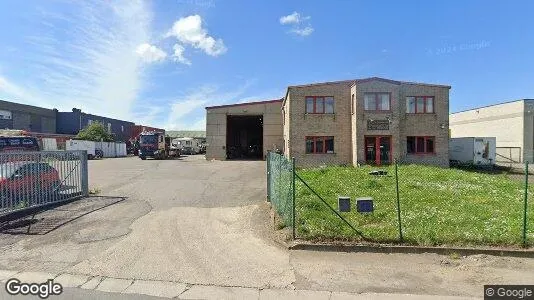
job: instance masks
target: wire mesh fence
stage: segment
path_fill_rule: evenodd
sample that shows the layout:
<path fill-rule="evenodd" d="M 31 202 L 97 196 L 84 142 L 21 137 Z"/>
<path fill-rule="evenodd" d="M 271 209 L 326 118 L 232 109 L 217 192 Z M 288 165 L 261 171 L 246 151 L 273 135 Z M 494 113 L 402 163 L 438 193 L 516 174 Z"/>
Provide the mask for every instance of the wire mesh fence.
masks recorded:
<path fill-rule="evenodd" d="M 286 158 L 282 155 L 273 152 L 269 152 L 267 156 L 267 181 L 268 199 L 271 203 L 280 217 L 281 217 L 285 225 L 291 228 L 294 228 L 294 198 L 295 194 L 294 161 Z"/>
<path fill-rule="evenodd" d="M 87 155 L 85 151 L 43 151 L 39 152 L 14 152 L 0 153 L 0 216 L 13 212 L 77 198 L 88 195 L 88 180 Z"/>
<path fill-rule="evenodd" d="M 469 245 L 502 246 L 533 245 L 534 232 L 528 228 L 534 223 L 534 201 L 529 201 L 528 196 L 534 191 L 531 185 L 534 175 L 529 175 L 529 166 L 522 164 L 522 170 L 496 167 L 447 168 L 424 164 L 399 163 L 390 165 L 334 166 L 296 168 L 296 180 L 293 184 L 289 175 L 284 177 L 275 172 L 271 173 L 284 183 L 277 182 L 277 186 L 294 186 L 295 196 L 295 216 L 294 229 L 296 238 L 319 241 L 332 240 L 414 244 L 421 245 Z M 349 207 L 342 208 L 342 198 L 350 198 Z M 371 209 L 361 209 L 360 204 L 369 203 L 370 199 L 372 203 Z M 290 208 L 283 206 L 282 213 L 291 212 Z M 274 160 L 270 160 L 272 169 Z"/>

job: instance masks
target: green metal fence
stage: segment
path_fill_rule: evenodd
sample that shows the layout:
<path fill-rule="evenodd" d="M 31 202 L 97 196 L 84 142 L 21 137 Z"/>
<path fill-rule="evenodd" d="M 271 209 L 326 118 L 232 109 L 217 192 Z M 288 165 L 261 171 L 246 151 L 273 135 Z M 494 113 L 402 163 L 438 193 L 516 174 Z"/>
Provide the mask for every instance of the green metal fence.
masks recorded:
<path fill-rule="evenodd" d="M 270 152 L 267 158 L 268 198 L 284 225 L 292 231 L 294 238 L 323 241 L 328 240 L 359 241 L 429 245 L 521 245 L 528 247 L 533 245 L 534 236 L 532 229 L 534 214 L 530 213 L 534 208 L 534 203 L 528 201 L 528 195 L 534 191 L 529 175 L 529 167 L 526 163 L 524 173 L 501 168 L 489 169 L 460 169 L 404 164 L 385 166 L 340 167 L 336 166 L 307 169 L 295 169 L 294 160 Z M 356 208 L 356 198 L 369 197 L 374 199 L 374 211 L 370 213 L 359 213 Z M 352 198 L 350 211 L 341 212 L 338 206 L 338 196 L 347 196 Z M 376 176 L 371 175 L 378 169 L 386 171 L 386 175 Z"/>
<path fill-rule="evenodd" d="M 282 219 L 285 225 L 293 229 L 293 234 L 294 236 L 295 212 L 295 184 L 294 159 L 288 159 L 282 155 L 273 152 L 269 152 L 267 158 L 267 181 L 268 199 L 272 204 L 278 214 Z"/>

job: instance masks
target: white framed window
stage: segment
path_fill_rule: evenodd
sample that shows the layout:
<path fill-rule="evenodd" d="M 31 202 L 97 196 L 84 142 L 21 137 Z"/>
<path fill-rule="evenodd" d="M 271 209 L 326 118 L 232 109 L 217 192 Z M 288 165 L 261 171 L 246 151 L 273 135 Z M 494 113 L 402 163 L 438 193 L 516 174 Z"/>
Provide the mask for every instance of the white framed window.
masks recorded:
<path fill-rule="evenodd" d="M 107 126 L 108 133 L 111 133 L 111 123 L 108 123 Z"/>
<path fill-rule="evenodd" d="M 0 119 L 4 119 L 8 120 L 12 119 L 12 115 L 11 111 L 4 110 L 0 110 Z"/>
<path fill-rule="evenodd" d="M 93 120 L 89 119 L 88 121 L 88 125 L 91 125 L 93 122 Z"/>
<path fill-rule="evenodd" d="M 125 126 L 121 125 L 121 132 L 124 132 L 124 127 Z"/>

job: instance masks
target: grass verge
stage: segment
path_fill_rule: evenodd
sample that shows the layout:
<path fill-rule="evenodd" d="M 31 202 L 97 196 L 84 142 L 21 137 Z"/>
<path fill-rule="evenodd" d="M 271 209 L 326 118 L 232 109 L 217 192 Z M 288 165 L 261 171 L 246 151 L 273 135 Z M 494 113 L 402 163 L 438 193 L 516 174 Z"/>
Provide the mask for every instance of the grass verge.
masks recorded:
<path fill-rule="evenodd" d="M 510 179 L 506 174 L 488 174 L 462 170 L 415 165 L 399 165 L 399 178 L 401 217 L 405 242 L 424 246 L 447 245 L 465 246 L 470 245 L 507 246 L 522 244 L 524 182 Z M 352 200 L 352 212 L 341 213 L 343 217 L 370 240 L 378 242 L 395 242 L 399 239 L 397 216 L 394 166 L 380 167 L 388 172 L 388 176 L 378 177 L 367 174 L 377 167 L 365 166 L 360 168 L 346 167 L 333 167 L 297 170 L 297 173 L 337 211 L 337 196 L 350 196 Z M 318 241 L 330 240 L 357 241 L 361 240 L 360 236 L 344 223 L 319 200 L 313 193 L 297 180 L 296 189 L 297 232 L 299 238 Z M 370 214 L 359 214 L 355 208 L 355 198 L 368 196 L 374 197 L 374 212 Z M 534 199 L 529 199 L 528 220 L 529 228 L 534 228 Z M 526 232 L 532 245 L 534 229 Z M 529 193 L 532 193 L 534 186 L 529 186 Z"/>

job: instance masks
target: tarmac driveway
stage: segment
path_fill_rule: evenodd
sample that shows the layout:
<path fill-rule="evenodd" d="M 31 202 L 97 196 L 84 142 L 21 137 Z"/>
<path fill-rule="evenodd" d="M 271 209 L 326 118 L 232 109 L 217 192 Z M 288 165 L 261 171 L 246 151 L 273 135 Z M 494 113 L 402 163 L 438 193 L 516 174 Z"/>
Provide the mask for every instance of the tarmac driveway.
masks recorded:
<path fill-rule="evenodd" d="M 172 160 L 141 160 L 135 157 L 90 161 L 90 173 L 89 184 L 92 189 L 99 190 L 101 195 L 126 198 L 126 200 L 96 211 L 43 236 L 10 236 L 1 242 L 3 255 L 0 261 L 0 268 L 35 269 L 36 265 L 45 271 L 107 276 L 112 277 L 176 281 L 190 284 L 259 287 L 286 287 L 295 280 L 289 264 L 289 252 L 275 245 L 268 237 L 268 212 L 265 205 L 258 205 L 265 201 L 265 161 L 243 161 L 235 162 L 207 161 L 201 156 L 190 156 Z"/>
<path fill-rule="evenodd" d="M 186 286 L 213 288 L 219 286 L 263 289 L 268 288 L 282 288 L 286 291 L 293 289 L 363 293 L 381 293 L 474 296 L 481 296 L 483 284 L 531 284 L 534 277 L 534 259 L 479 256 L 456 258 L 432 254 L 396 254 L 289 251 L 273 241 L 268 208 L 265 202 L 265 161 L 205 161 L 202 156 L 191 156 L 175 160 L 141 160 L 135 157 L 90 161 L 90 188 L 100 190 L 101 197 L 93 197 L 72 203 L 36 216 L 35 225 L 4 230 L 0 234 L 0 281 L 4 270 L 43 272 L 54 274 L 70 274 L 96 276 L 83 285 L 105 291 L 110 287 L 91 284 L 101 279 L 119 283 L 118 292 L 126 289 L 133 280 L 153 280 Z"/>

